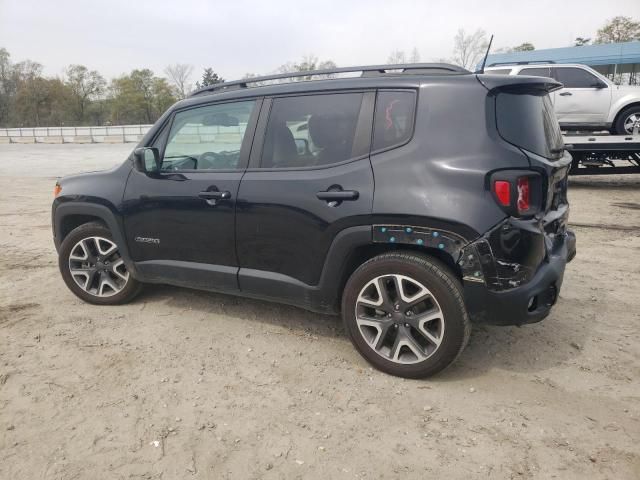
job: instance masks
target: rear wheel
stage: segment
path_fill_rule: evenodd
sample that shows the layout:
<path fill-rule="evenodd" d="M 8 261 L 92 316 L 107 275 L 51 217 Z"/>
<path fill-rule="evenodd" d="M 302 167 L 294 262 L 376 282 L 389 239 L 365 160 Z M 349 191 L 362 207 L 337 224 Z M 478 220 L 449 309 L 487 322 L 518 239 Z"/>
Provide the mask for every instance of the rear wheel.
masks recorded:
<path fill-rule="evenodd" d="M 444 264 L 430 257 L 410 252 L 395 252 L 377 256 L 360 266 L 348 280 L 343 297 L 342 313 L 345 326 L 355 347 L 375 367 L 390 374 L 411 378 L 425 377 L 441 371 L 453 362 L 464 348 L 470 335 L 471 325 L 464 305 L 460 282 Z"/>
<path fill-rule="evenodd" d="M 88 223 L 78 227 L 68 234 L 62 243 L 59 254 L 59 268 L 66 285 L 76 296 L 89 303 L 108 305 L 125 303 L 131 300 L 139 293 L 141 286 L 130 274 L 127 269 L 118 247 L 114 240 L 108 228 L 98 223 Z"/>
<path fill-rule="evenodd" d="M 619 115 L 614 125 L 614 130 L 616 134 L 621 135 L 631 135 L 636 124 L 640 127 L 640 105 L 634 105 L 623 110 Z"/>

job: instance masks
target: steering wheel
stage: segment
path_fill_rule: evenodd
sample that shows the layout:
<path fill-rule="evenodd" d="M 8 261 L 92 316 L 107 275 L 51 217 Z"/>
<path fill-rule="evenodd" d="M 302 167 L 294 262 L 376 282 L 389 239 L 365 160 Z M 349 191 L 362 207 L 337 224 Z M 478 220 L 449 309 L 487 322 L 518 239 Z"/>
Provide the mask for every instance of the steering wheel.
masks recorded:
<path fill-rule="evenodd" d="M 228 156 L 219 154 L 214 152 L 203 152 L 199 157 L 198 165 L 199 164 L 201 169 L 217 169 L 230 168 Z"/>

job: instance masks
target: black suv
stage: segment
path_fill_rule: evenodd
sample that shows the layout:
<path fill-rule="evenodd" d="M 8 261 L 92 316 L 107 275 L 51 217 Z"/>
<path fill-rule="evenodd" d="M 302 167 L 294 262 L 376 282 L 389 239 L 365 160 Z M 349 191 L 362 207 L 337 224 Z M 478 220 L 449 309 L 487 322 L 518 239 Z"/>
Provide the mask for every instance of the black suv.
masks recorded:
<path fill-rule="evenodd" d="M 172 106 L 151 129 L 126 162 L 112 170 L 66 177 L 58 182 L 52 210 L 54 238 L 63 279 L 72 292 L 87 302 L 105 305 L 131 301 L 144 283 L 170 284 L 287 303 L 318 312 L 341 315 L 354 346 L 373 366 L 396 375 L 420 378 L 442 370 L 458 356 L 468 340 L 472 321 L 516 325 L 543 320 L 557 299 L 566 264 L 575 254 L 575 236 L 568 230 L 567 175 L 570 164 L 548 94 L 562 85 L 549 78 L 476 74 L 445 63 L 347 68 L 255 78 L 206 87 Z"/>

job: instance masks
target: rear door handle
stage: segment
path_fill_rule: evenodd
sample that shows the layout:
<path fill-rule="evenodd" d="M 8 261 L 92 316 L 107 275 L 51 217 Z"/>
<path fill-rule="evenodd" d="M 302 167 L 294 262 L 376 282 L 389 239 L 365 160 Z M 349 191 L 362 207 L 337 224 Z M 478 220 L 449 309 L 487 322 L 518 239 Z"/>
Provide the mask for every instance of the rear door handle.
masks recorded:
<path fill-rule="evenodd" d="M 570 96 L 573 94 L 570 92 L 563 92 L 558 95 L 562 96 Z"/>
<path fill-rule="evenodd" d="M 231 198 L 231 193 L 228 191 L 203 191 L 198 194 L 199 197 L 208 200 L 227 200 Z"/>
<path fill-rule="evenodd" d="M 359 192 L 354 190 L 329 190 L 327 191 L 321 191 L 317 193 L 317 199 L 324 200 L 330 202 L 351 201 L 359 199 Z"/>
<path fill-rule="evenodd" d="M 216 206 L 220 201 L 229 200 L 231 197 L 231 193 L 228 191 L 219 191 L 214 185 L 207 190 L 199 192 L 198 197 L 205 199 L 207 204 L 211 206 Z"/>

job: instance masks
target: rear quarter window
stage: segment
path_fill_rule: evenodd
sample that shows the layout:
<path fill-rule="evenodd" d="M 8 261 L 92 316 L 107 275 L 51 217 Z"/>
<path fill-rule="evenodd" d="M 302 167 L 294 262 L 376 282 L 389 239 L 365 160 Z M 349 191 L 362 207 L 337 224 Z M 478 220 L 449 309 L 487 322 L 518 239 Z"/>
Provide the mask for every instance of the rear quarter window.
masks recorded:
<path fill-rule="evenodd" d="M 385 150 L 403 145 L 411 138 L 413 132 L 415 112 L 416 94 L 414 91 L 379 91 L 377 95 L 376 106 L 374 120 L 374 126 L 373 151 Z"/>
<path fill-rule="evenodd" d="M 559 125 L 549 96 L 546 92 L 528 91 L 516 92 L 500 92 L 496 98 L 496 117 L 498 131 L 505 140 L 523 149 L 550 159 L 556 159 L 562 156 L 563 141 Z"/>

